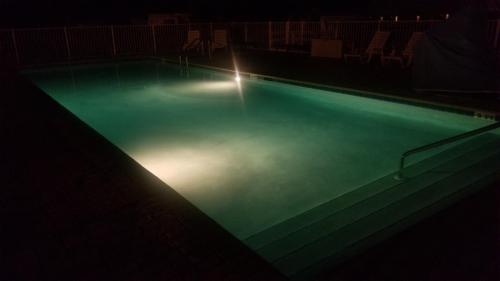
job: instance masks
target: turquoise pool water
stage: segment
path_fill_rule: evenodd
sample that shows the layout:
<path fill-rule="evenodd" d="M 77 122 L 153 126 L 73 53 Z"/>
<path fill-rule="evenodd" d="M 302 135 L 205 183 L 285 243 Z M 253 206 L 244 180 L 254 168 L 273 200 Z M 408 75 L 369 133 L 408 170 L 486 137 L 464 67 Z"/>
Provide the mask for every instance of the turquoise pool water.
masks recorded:
<path fill-rule="evenodd" d="M 400 154 L 406 150 L 485 125 L 491 122 L 458 114 L 276 82 L 245 78 L 239 83 L 234 80 L 234 75 L 192 67 L 188 73 L 177 66 L 153 61 L 54 68 L 26 73 L 36 84 L 57 101 L 120 148 L 240 239 L 244 239 L 269 227 L 386 175 L 396 171 Z M 431 154 L 409 159 L 410 164 Z"/>

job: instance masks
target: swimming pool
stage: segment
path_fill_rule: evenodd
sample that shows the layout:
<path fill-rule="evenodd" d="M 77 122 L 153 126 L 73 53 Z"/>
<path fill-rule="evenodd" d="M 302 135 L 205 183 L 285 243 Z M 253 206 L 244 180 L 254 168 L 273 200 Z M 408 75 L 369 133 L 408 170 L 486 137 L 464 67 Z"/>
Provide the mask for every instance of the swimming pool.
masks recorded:
<path fill-rule="evenodd" d="M 166 183 L 238 238 L 272 262 L 278 262 L 283 258 L 259 249 L 277 240 L 255 241 L 255 237 L 269 229 L 349 194 L 380 179 L 385 179 L 396 171 L 400 155 L 404 151 L 492 123 L 491 121 L 454 113 L 411 105 L 386 101 L 245 76 L 237 82 L 233 74 L 193 67 L 187 70 L 176 65 L 154 61 L 140 61 L 108 64 L 49 68 L 25 73 L 44 91 Z M 410 158 L 409 166 L 443 152 L 444 148 Z M 293 276 L 298 272 L 293 270 L 282 270 L 286 275 Z M 285 250 L 288 254 L 303 246 Z M 292 227 L 288 234 L 298 230 Z"/>

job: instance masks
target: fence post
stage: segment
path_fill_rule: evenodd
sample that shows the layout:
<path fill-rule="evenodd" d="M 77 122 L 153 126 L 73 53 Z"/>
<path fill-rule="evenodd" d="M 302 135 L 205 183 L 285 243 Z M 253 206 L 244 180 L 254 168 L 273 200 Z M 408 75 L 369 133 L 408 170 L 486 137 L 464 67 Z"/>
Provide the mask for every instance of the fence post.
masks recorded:
<path fill-rule="evenodd" d="M 271 50 L 272 50 L 272 23 L 270 20 L 268 23 L 268 49 Z"/>
<path fill-rule="evenodd" d="M 300 44 L 303 45 L 304 43 L 304 23 L 302 20 L 300 23 Z"/>
<path fill-rule="evenodd" d="M 68 60 L 71 60 L 71 51 L 69 41 L 67 30 L 67 27 L 64 27 L 64 33 L 66 45 L 67 52 L 67 56 Z"/>
<path fill-rule="evenodd" d="M 244 42 L 247 43 L 248 41 L 248 26 L 247 24 L 249 23 L 245 22 L 244 25 Z"/>
<path fill-rule="evenodd" d="M 153 54 L 156 55 L 157 53 L 157 45 L 156 40 L 155 29 L 155 25 L 153 24 L 151 24 L 152 35 L 153 39 Z"/>
<path fill-rule="evenodd" d="M 14 50 L 15 52 L 17 65 L 20 65 L 20 59 L 18 50 L 17 45 L 15 33 L 15 30 L 13 29 L 11 29 L 11 34 Z"/>
<path fill-rule="evenodd" d="M 287 21 L 285 25 L 285 43 L 287 47 L 289 44 L 289 36 L 290 32 L 289 34 L 290 28 L 290 21 Z"/>
<path fill-rule="evenodd" d="M 112 24 L 110 27 L 112 41 L 113 55 L 114 56 L 116 56 L 117 52 L 116 51 L 116 46 L 115 41 L 114 28 Z"/>
<path fill-rule="evenodd" d="M 335 23 L 334 21 L 334 27 L 335 25 L 334 32 L 334 38 L 335 40 L 339 40 L 339 30 L 340 22 L 336 21 Z"/>
<path fill-rule="evenodd" d="M 213 24 L 214 23 L 210 22 L 208 27 L 209 29 L 209 38 L 207 44 L 207 46 L 208 56 L 211 61 L 212 58 L 212 46 L 214 38 L 213 29 Z"/>

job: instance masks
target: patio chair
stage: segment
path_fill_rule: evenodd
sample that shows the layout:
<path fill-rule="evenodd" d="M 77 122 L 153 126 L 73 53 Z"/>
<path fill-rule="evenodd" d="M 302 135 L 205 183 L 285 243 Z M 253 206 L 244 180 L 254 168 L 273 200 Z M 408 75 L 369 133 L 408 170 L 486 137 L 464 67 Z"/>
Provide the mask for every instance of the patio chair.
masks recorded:
<path fill-rule="evenodd" d="M 413 61 L 414 49 L 418 42 L 423 38 L 424 34 L 423 32 L 414 32 L 410 38 L 405 48 L 401 54 L 397 55 L 395 51 L 390 54 L 386 56 L 382 55 L 381 59 L 382 65 L 386 65 L 391 61 L 395 62 L 399 62 L 401 68 L 409 67 Z"/>
<path fill-rule="evenodd" d="M 378 55 L 382 56 L 383 54 L 384 47 L 390 35 L 390 32 L 381 31 L 377 31 L 374 35 L 367 48 L 364 52 L 360 53 L 359 51 L 355 51 L 351 53 L 344 54 L 344 58 L 347 63 L 349 58 L 356 58 L 365 63 L 369 63 L 374 55 Z"/>
<path fill-rule="evenodd" d="M 227 32 L 225 29 L 221 29 L 219 30 L 214 30 L 213 35 L 211 46 L 212 50 L 220 49 L 224 49 L 227 50 L 228 48 Z"/>
<path fill-rule="evenodd" d="M 193 50 L 200 51 L 201 45 L 200 35 L 200 31 L 198 30 L 192 30 L 188 31 L 187 41 L 184 44 L 182 48 L 182 50 L 186 52 L 186 51 Z"/>

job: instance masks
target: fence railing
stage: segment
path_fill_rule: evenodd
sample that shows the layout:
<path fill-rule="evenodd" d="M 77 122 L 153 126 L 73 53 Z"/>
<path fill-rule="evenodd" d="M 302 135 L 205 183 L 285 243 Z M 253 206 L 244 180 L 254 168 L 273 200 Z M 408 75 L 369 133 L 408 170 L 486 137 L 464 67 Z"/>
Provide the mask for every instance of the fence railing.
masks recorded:
<path fill-rule="evenodd" d="M 342 40 L 346 48 L 357 48 L 362 49 L 367 47 L 374 33 L 378 30 L 391 31 L 391 38 L 388 44 L 389 48 L 401 50 L 413 32 L 426 30 L 445 21 L 401 21 L 397 22 L 379 21 L 342 21 L 325 23 L 304 21 L 289 21 L 285 22 L 252 22 L 151 25 L 89 26 L 83 26 L 52 28 L 37 28 L 0 30 L 0 62 L 15 65 L 27 65 L 88 59 L 104 58 L 124 56 L 140 56 L 165 55 L 179 52 L 187 38 L 188 30 L 200 30 L 203 36 L 210 37 L 215 29 L 224 29 L 228 31 L 229 38 L 232 44 L 241 48 L 249 48 L 272 51 L 309 52 L 312 39 L 319 38 Z M 491 20 L 488 25 L 488 39 L 491 47 L 500 50 L 500 20 Z"/>

